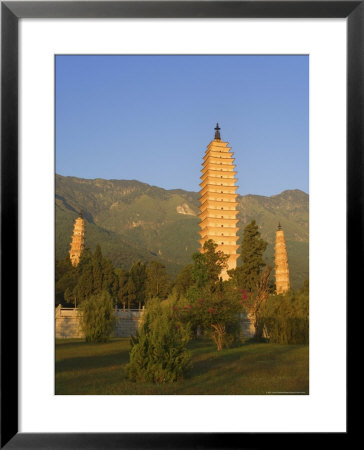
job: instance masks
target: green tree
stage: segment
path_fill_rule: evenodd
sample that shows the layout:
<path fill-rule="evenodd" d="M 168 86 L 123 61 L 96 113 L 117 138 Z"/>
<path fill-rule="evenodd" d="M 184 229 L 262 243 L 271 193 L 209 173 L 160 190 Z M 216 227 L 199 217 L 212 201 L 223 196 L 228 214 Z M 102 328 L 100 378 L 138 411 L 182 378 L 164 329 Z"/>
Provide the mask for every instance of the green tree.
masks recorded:
<path fill-rule="evenodd" d="M 128 292 L 127 288 L 128 276 L 129 276 L 127 271 L 123 269 L 119 269 L 118 274 L 118 294 L 117 292 L 118 303 L 123 306 L 124 311 L 126 306 L 126 305 L 128 301 Z"/>
<path fill-rule="evenodd" d="M 228 283 L 223 283 L 213 292 L 207 287 L 201 290 L 193 289 L 189 289 L 188 296 L 189 304 L 183 306 L 183 316 L 194 328 L 198 327 L 210 336 L 219 352 L 224 347 L 228 347 L 235 343 L 240 342 L 242 338 L 240 326 L 240 315 L 243 311 L 243 303 L 241 299 L 234 290 L 230 289 Z"/>
<path fill-rule="evenodd" d="M 233 278 L 237 286 L 251 292 L 256 291 L 260 278 L 261 272 L 265 265 L 262 257 L 267 246 L 267 242 L 262 239 L 257 225 L 254 219 L 247 225 L 246 225 L 243 231 L 243 237 L 241 245 L 241 251 L 240 256 L 242 261 L 242 265 L 228 272 Z"/>
<path fill-rule="evenodd" d="M 68 257 L 62 260 L 56 260 L 55 270 L 56 274 L 55 279 L 55 301 L 56 305 L 61 304 L 70 303 L 74 303 L 72 292 L 76 285 L 78 280 L 78 274 L 77 269 L 73 267 Z"/>
<path fill-rule="evenodd" d="M 77 268 L 78 272 L 82 272 L 84 266 L 90 264 L 93 255 L 91 249 L 88 247 L 86 247 L 82 252 L 80 258 L 79 265 L 78 263 Z"/>
<path fill-rule="evenodd" d="M 177 276 L 174 283 L 174 288 L 176 292 L 179 296 L 185 296 L 187 293 L 188 289 L 192 286 L 193 282 L 193 277 L 192 273 L 193 269 L 193 265 L 191 264 L 187 264 L 181 271 Z"/>
<path fill-rule="evenodd" d="M 109 259 L 103 258 L 102 265 L 102 290 L 107 290 L 111 295 L 114 300 L 115 305 L 117 301 L 118 285 L 118 277 L 112 264 Z"/>
<path fill-rule="evenodd" d="M 99 343 L 108 341 L 113 331 L 115 323 L 115 316 L 112 298 L 108 291 L 105 290 L 98 294 L 92 295 L 88 298 L 84 300 L 81 306 L 81 329 L 83 330 L 87 342 Z"/>
<path fill-rule="evenodd" d="M 73 290 L 68 287 L 65 291 L 64 294 L 64 298 L 67 303 L 74 303 L 74 306 L 77 307 L 76 299 L 74 298 L 73 294 Z"/>
<path fill-rule="evenodd" d="M 85 300 L 95 293 L 93 279 L 93 269 L 92 262 L 91 258 L 84 260 L 82 264 L 80 260 L 78 271 L 79 276 L 77 283 L 73 291 L 74 298 L 76 298 L 79 305 Z"/>
<path fill-rule="evenodd" d="M 140 310 L 143 304 L 144 306 L 146 294 L 146 282 L 147 278 L 146 269 L 146 263 L 142 262 L 143 261 L 137 260 L 132 266 L 129 272 L 130 276 L 133 280 L 136 292 L 136 301 Z"/>
<path fill-rule="evenodd" d="M 103 258 L 100 245 L 98 244 L 97 243 L 95 251 L 92 258 L 92 275 L 93 293 L 98 293 L 102 291 L 103 285 Z"/>
<path fill-rule="evenodd" d="M 137 297 L 136 292 L 136 288 L 133 280 L 131 276 L 129 275 L 127 280 L 126 287 L 127 296 L 128 308 L 129 309 L 134 306 L 135 306 L 135 302 Z"/>
<path fill-rule="evenodd" d="M 259 280 L 256 287 L 255 291 L 251 292 L 243 291 L 242 298 L 244 301 L 244 310 L 248 313 L 250 318 L 253 322 L 255 331 L 254 336 L 255 340 L 260 340 L 263 335 L 263 324 L 261 321 L 261 316 L 271 289 L 270 282 L 270 276 L 272 269 L 270 266 L 266 266 L 260 274 Z"/>
<path fill-rule="evenodd" d="M 77 303 L 80 304 L 92 295 L 100 294 L 102 291 L 106 291 L 116 300 L 118 289 L 118 279 L 111 262 L 102 256 L 101 247 L 97 244 L 94 254 L 84 251 L 81 257 L 79 265 L 77 266 L 78 280 L 73 292 L 74 297 L 77 299 Z"/>
<path fill-rule="evenodd" d="M 87 298 L 91 296 L 94 292 L 93 271 L 93 264 L 92 266 L 93 259 L 93 255 L 90 249 L 88 248 L 82 252 L 79 263 L 77 267 L 78 279 L 77 283 L 73 291 L 73 295 L 79 305 Z"/>
<path fill-rule="evenodd" d="M 159 299 L 153 299 L 148 301 L 141 326 L 136 336 L 131 338 L 132 347 L 130 353 L 130 361 L 127 367 L 128 378 L 134 381 L 160 383 L 171 383 L 182 379 L 187 371 L 191 366 L 191 355 L 186 347 L 190 338 L 189 327 L 173 314 L 173 306 L 166 303 L 162 305 Z"/>
<path fill-rule="evenodd" d="M 146 295 L 147 299 L 155 298 L 164 299 L 167 297 L 170 289 L 170 280 L 166 271 L 165 266 L 161 263 L 157 261 L 152 260 L 147 264 L 146 271 Z"/>
<path fill-rule="evenodd" d="M 282 295 L 271 295 L 267 300 L 260 316 L 261 327 L 264 326 L 270 342 L 274 343 L 291 344 L 308 344 L 309 340 L 309 294 L 308 281 L 305 281 L 304 286 L 300 289 L 296 291 L 291 290 Z"/>
<path fill-rule="evenodd" d="M 194 262 L 192 270 L 192 277 L 197 287 L 202 288 L 208 285 L 213 286 L 219 281 L 219 277 L 223 269 L 227 267 L 227 263 L 228 255 L 225 255 L 221 250 L 217 251 L 218 245 L 212 240 L 210 239 L 204 243 L 202 252 L 197 252 L 193 254 L 192 258 Z"/>
<path fill-rule="evenodd" d="M 56 283 L 66 274 L 71 271 L 73 267 L 70 261 L 70 258 L 67 256 L 66 258 L 60 259 L 56 259 L 55 262 L 55 283 Z"/>

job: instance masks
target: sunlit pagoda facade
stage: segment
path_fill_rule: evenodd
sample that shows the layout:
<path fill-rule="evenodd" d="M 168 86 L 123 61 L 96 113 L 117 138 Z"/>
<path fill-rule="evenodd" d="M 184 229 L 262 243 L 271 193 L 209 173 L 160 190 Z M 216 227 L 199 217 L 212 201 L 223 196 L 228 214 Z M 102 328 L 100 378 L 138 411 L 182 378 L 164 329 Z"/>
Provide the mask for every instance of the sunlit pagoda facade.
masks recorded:
<path fill-rule="evenodd" d="M 227 142 L 222 141 L 220 134 L 220 129 L 217 123 L 215 130 L 215 138 L 209 144 L 205 153 L 202 171 L 200 197 L 200 212 L 199 217 L 200 219 L 201 251 L 204 244 L 207 240 L 211 239 L 218 245 L 217 250 L 221 250 L 225 254 L 229 256 L 228 261 L 228 266 L 221 275 L 224 281 L 229 278 L 227 271 L 236 267 L 236 262 L 238 257 L 237 250 L 239 246 L 237 245 L 238 235 L 237 203 L 236 184 L 237 180 L 234 162 L 233 153 Z"/>
<path fill-rule="evenodd" d="M 288 261 L 287 251 L 285 239 L 284 234 L 282 227 L 279 223 L 276 233 L 275 252 L 275 268 L 276 290 L 277 294 L 282 294 L 286 292 L 290 289 L 290 281 Z"/>
<path fill-rule="evenodd" d="M 85 232 L 85 227 L 82 212 L 80 212 L 79 217 L 75 219 L 74 225 L 72 239 L 69 252 L 71 263 L 75 267 L 79 264 L 81 254 L 84 248 Z"/>

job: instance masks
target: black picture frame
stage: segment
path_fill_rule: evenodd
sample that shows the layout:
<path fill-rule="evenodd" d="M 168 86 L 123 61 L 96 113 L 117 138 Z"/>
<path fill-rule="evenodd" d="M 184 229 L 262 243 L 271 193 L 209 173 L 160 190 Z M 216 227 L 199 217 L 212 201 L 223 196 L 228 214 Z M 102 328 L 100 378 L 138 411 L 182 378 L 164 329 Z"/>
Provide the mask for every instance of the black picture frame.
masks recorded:
<path fill-rule="evenodd" d="M 347 18 L 347 181 L 347 304 L 358 300 L 355 293 L 363 291 L 358 287 L 364 272 L 364 263 L 357 256 L 363 255 L 363 199 L 364 105 L 364 1 L 259 1 L 239 1 L 95 1 L 87 2 L 7 1 L 1 2 L 1 219 L 1 433 L 1 448 L 25 449 L 36 448 L 58 449 L 73 448 L 85 449 L 122 448 L 128 449 L 151 448 L 161 449 L 204 448 L 258 448 L 279 437 L 281 447 L 291 446 L 298 438 L 297 434 L 263 433 L 56 433 L 18 433 L 18 287 L 18 96 L 18 21 L 22 18 L 240 18 Z M 299 438 L 301 444 L 305 444 L 312 435 L 304 432 Z M 315 433 L 316 445 L 324 438 L 327 446 L 327 435 Z M 347 433 L 337 433 L 335 440 L 349 437 Z"/>

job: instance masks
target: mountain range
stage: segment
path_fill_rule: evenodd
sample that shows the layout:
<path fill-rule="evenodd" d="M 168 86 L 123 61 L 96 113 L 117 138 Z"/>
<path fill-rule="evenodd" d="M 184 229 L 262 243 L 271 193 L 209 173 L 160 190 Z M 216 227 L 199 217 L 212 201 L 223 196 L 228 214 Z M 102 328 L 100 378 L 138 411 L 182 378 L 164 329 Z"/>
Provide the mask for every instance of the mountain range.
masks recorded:
<path fill-rule="evenodd" d="M 86 246 L 92 249 L 99 243 L 105 256 L 111 259 L 115 266 L 128 269 L 137 258 L 146 261 L 156 258 L 165 265 L 170 276 L 174 278 L 183 266 L 191 262 L 191 255 L 199 249 L 199 220 L 198 215 L 199 193 L 180 189 L 167 190 L 134 180 L 85 179 L 73 177 L 67 177 L 56 174 L 56 199 L 55 206 L 56 228 L 55 232 L 56 258 L 67 257 L 71 239 L 74 220 L 82 210 L 85 221 Z M 277 195 L 269 196 L 250 195 L 238 196 L 239 225 L 241 237 L 245 225 L 253 219 L 257 222 L 262 236 L 268 243 L 264 258 L 268 263 L 273 264 L 275 232 L 280 221 L 285 233 L 292 286 L 298 288 L 308 276 L 309 226 L 309 195 L 299 190 L 287 190 Z"/>

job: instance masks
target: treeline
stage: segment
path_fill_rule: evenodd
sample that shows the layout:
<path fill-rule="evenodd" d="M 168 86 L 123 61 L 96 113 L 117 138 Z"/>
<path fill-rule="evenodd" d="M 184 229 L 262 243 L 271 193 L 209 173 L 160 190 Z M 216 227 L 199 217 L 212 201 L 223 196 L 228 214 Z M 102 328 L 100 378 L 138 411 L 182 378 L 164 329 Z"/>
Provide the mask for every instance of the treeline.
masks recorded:
<path fill-rule="evenodd" d="M 184 267 L 173 282 L 169 278 L 164 265 L 157 261 L 143 262 L 139 260 L 133 263 L 129 270 L 115 268 L 109 259 L 103 256 L 99 244 L 93 254 L 88 248 L 83 251 L 80 262 L 77 267 L 73 267 L 68 258 L 56 261 L 56 305 L 71 306 L 80 306 L 89 298 L 107 293 L 114 307 L 126 309 L 140 309 L 153 299 L 173 306 L 172 315 L 188 323 L 193 337 L 207 335 L 212 339 L 218 350 L 242 342 L 240 327 L 241 314 L 246 314 L 255 326 L 255 340 L 261 340 L 268 337 L 270 342 L 308 344 L 308 283 L 299 291 L 290 291 L 284 295 L 275 295 L 275 283 L 272 278 L 272 268 L 264 262 L 263 257 L 267 244 L 261 237 L 258 226 L 254 220 L 244 227 L 240 251 L 242 265 L 228 272 L 230 279 L 222 282 L 221 275 L 227 264 L 227 256 L 217 249 L 217 245 L 211 240 L 205 243 L 203 250 L 192 255 L 192 262 Z"/>
<path fill-rule="evenodd" d="M 103 256 L 100 245 L 97 245 L 93 254 L 88 248 L 83 251 L 78 266 L 73 267 L 68 257 L 61 260 L 56 260 L 55 279 L 55 305 L 71 306 L 78 307 L 88 298 L 106 292 L 110 295 L 114 306 L 126 309 L 142 308 L 148 299 L 156 297 L 162 300 L 168 296 L 171 287 L 171 283 L 164 265 L 157 261 L 143 262 L 139 260 L 133 263 L 129 271 L 114 267 L 110 260 Z"/>

